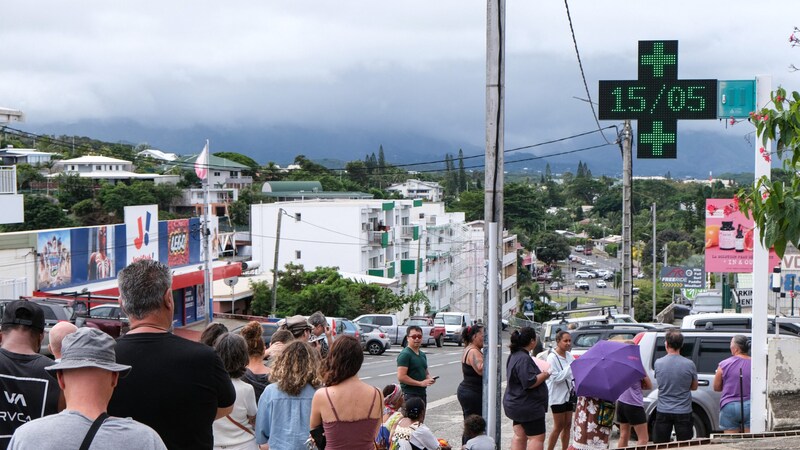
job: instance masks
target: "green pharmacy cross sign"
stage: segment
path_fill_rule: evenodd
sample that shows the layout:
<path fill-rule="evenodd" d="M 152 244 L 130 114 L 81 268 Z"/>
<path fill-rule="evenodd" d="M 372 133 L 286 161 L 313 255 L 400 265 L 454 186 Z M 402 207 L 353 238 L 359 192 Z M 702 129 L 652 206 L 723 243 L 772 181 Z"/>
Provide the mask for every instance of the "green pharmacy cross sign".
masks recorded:
<path fill-rule="evenodd" d="M 700 120 L 717 118 L 717 79 L 689 80 L 678 79 L 678 41 L 639 41 L 638 80 L 599 81 L 599 120 L 638 120 L 637 158 L 660 158 L 665 159 L 677 157 L 677 119 Z"/>

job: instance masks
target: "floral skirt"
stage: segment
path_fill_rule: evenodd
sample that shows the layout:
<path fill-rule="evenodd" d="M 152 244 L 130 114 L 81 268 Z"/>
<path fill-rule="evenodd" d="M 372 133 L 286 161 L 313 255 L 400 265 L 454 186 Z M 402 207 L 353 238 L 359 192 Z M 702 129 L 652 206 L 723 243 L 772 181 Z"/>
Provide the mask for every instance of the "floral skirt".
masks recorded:
<path fill-rule="evenodd" d="M 615 409 L 614 403 L 594 398 L 580 396 L 578 399 L 576 410 L 573 416 L 572 439 L 572 443 L 569 448 L 571 450 L 601 450 L 608 449 L 608 443 L 612 428 Z"/>

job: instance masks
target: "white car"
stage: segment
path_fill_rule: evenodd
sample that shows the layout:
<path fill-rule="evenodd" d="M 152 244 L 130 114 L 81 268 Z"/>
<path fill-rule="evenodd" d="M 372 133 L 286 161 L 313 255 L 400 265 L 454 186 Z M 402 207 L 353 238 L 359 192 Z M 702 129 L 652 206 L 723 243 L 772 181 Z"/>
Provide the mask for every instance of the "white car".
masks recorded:
<path fill-rule="evenodd" d="M 575 278 L 583 278 L 588 279 L 593 278 L 593 276 L 590 272 L 582 270 L 579 270 L 575 272 Z"/>
<path fill-rule="evenodd" d="M 590 260 L 584 260 L 583 263 L 583 265 L 590 266 L 595 266 L 598 264 L 594 261 Z"/>
<path fill-rule="evenodd" d="M 607 287 L 607 283 L 603 280 L 597 280 L 596 283 L 596 287 L 601 288 L 605 288 Z"/>
<path fill-rule="evenodd" d="M 575 285 L 575 289 L 578 289 L 587 291 L 590 289 L 590 285 L 585 281 L 576 281 L 574 287 Z"/>
<path fill-rule="evenodd" d="M 582 245 L 578 245 L 575 247 L 575 251 L 581 253 L 585 252 L 584 251 L 584 246 Z"/>

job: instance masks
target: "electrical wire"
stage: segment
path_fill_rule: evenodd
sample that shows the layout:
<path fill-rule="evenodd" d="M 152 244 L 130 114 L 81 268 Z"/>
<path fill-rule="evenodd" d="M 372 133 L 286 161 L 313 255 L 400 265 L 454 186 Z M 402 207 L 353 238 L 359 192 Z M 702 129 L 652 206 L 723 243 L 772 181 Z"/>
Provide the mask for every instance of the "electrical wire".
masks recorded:
<path fill-rule="evenodd" d="M 589 105 L 591 109 L 592 115 L 597 125 L 598 130 L 602 130 L 591 97 L 582 62 L 580 55 L 576 37 L 570 12 L 568 2 L 568 0 L 564 0 L 570 30 L 579 67 Z M 611 144 L 602 132 L 600 131 L 606 143 Z"/>

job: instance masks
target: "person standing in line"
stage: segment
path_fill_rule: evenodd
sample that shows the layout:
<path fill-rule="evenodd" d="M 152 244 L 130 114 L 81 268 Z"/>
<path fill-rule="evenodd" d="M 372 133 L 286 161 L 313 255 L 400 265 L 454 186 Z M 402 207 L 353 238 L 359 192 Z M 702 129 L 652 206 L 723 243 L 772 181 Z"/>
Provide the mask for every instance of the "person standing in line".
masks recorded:
<path fill-rule="evenodd" d="M 471 415 L 482 416 L 483 402 L 483 370 L 484 362 L 482 350 L 484 343 L 484 329 L 482 325 L 476 324 L 464 328 L 462 332 L 462 340 L 467 344 L 462 355 L 461 361 L 463 380 L 458 386 L 457 395 L 465 419 Z M 462 435 L 462 445 L 466 443 L 466 435 Z"/>
<path fill-rule="evenodd" d="M 198 341 L 203 344 L 213 348 L 215 343 L 218 338 L 229 331 L 227 327 L 223 324 L 218 322 L 213 322 L 206 326 L 201 335 Z"/>
<path fill-rule="evenodd" d="M 670 441 L 673 427 L 678 441 L 690 440 L 693 436 L 692 403 L 691 391 L 696 390 L 698 386 L 697 370 L 694 362 L 680 355 L 680 351 L 683 345 L 683 336 L 679 330 L 670 330 L 666 332 L 665 346 L 667 354 L 655 361 L 654 366 L 655 377 L 658 384 L 659 394 L 656 408 L 657 414 L 653 430 L 653 443 L 664 443 Z"/>
<path fill-rule="evenodd" d="M 66 409 L 60 413 L 39 418 L 26 423 L 16 430 L 9 445 L 10 450 L 39 450 L 78 449 L 88 439 L 93 448 L 103 449 L 124 447 L 145 450 L 166 450 L 163 441 L 153 429 L 130 418 L 110 417 L 106 412 L 109 401 L 120 377 L 124 377 L 131 370 L 130 366 L 115 363 L 115 340 L 99 329 L 84 327 L 66 336 L 63 342 L 63 354 L 60 362 L 46 368 L 64 391 L 66 402 Z"/>
<path fill-rule="evenodd" d="M 545 383 L 550 376 L 549 372 L 542 372 L 534 362 L 529 353 L 536 347 L 536 332 L 531 327 L 523 327 L 511 333 L 509 346 L 511 353 L 507 361 L 506 373 L 507 377 L 507 387 L 503 399 L 503 405 L 506 416 L 512 420 L 514 434 L 512 441 L 511 450 L 542 450 L 544 446 L 545 434 L 545 418 L 548 401 L 548 393 Z"/>
<path fill-rule="evenodd" d="M 574 387 L 574 380 L 571 369 L 571 363 L 575 360 L 570 352 L 572 346 L 570 333 L 562 330 L 556 334 L 556 347 L 548 352 L 547 361 L 550 366 L 550 376 L 547 380 L 548 392 L 548 403 L 553 415 L 554 424 L 548 440 L 547 449 L 553 450 L 560 436 L 562 446 L 562 450 L 566 450 L 570 442 L 570 434 L 572 423 L 572 414 L 574 406 L 570 400 Z"/>
<path fill-rule="evenodd" d="M 259 322 L 253 321 L 247 324 L 242 328 L 241 335 L 245 340 L 247 346 L 248 358 L 248 363 L 244 374 L 241 380 L 253 387 L 256 403 L 269 382 L 268 376 L 270 371 L 264 363 L 264 358 L 266 353 L 264 342 L 262 338 L 263 328 Z"/>
<path fill-rule="evenodd" d="M 236 391 L 236 399 L 233 406 L 233 410 L 227 415 L 214 421 L 213 426 L 214 450 L 253 450 L 257 448 L 254 435 L 254 421 L 257 410 L 253 387 L 241 379 L 245 372 L 248 359 L 246 342 L 241 336 L 230 333 L 226 333 L 219 337 L 214 344 L 214 349 L 222 361 L 225 369 L 229 375 Z"/>
<path fill-rule="evenodd" d="M 312 401 L 315 392 L 322 383 L 320 375 L 320 356 L 318 351 L 313 348 L 304 340 L 294 340 L 283 348 L 272 368 L 271 381 L 259 399 L 256 420 L 256 440 L 262 450 L 301 450 L 307 448 L 305 444 L 309 436 L 309 425 Z"/>
<path fill-rule="evenodd" d="M 404 398 L 406 402 L 413 397 L 421 398 L 426 405 L 427 399 L 426 391 L 427 387 L 434 384 L 435 380 L 428 371 L 427 357 L 424 352 L 420 350 L 423 334 L 421 327 L 415 325 L 407 326 L 407 347 L 402 350 L 397 358 L 397 377 L 403 392 Z"/>
<path fill-rule="evenodd" d="M 647 417 L 644 407 L 642 389 L 647 390 L 652 389 L 652 383 L 649 377 L 645 377 L 633 383 L 619 398 L 617 402 L 616 414 L 617 422 L 619 426 L 619 439 L 617 445 L 618 448 L 628 447 L 631 434 L 631 428 L 633 428 L 637 436 L 637 445 L 646 445 L 649 440 L 649 436 L 647 422 Z M 631 339 L 625 342 L 630 345 L 636 345 Z"/>
<path fill-rule="evenodd" d="M 311 327 L 311 339 L 318 338 L 319 346 L 318 347 L 319 350 L 323 359 L 327 357 L 329 350 L 333 343 L 332 331 L 330 326 L 328 325 L 326 317 L 319 311 L 318 311 L 309 316 L 308 322 Z M 324 334 L 324 338 L 320 339 L 319 338 Z"/>
<path fill-rule="evenodd" d="M 58 362 L 62 355 L 62 346 L 63 340 L 67 335 L 79 330 L 76 326 L 70 322 L 64 321 L 60 321 L 51 328 L 48 337 L 49 339 L 48 346 L 56 362 Z"/>
<path fill-rule="evenodd" d="M 129 332 L 118 340 L 116 350 L 117 362 L 134 367 L 131 374 L 120 380 L 108 406 L 109 414 L 119 417 L 130 417 L 155 429 L 169 449 L 211 450 L 213 446 L 212 425 L 215 419 L 224 417 L 232 411 L 237 393 L 219 357 L 211 347 L 176 336 L 171 332 L 175 307 L 172 291 L 172 270 L 165 265 L 155 260 L 137 260 L 118 273 L 121 306 L 128 316 L 131 327 Z"/>
<path fill-rule="evenodd" d="M 25 300 L 17 300 L 6 304 L 3 312 L 2 323 L 2 342 L 0 346 L 0 387 L 6 394 L 0 397 L 0 416 L 5 417 L 0 422 L 0 448 L 6 448 L 12 435 L 17 428 L 29 420 L 57 413 L 63 409 L 63 395 L 59 386 L 46 372 L 47 367 L 53 365 L 53 361 L 39 353 L 44 335 L 45 322 L 43 309 L 35 303 Z"/>
<path fill-rule="evenodd" d="M 750 339 L 743 335 L 736 335 L 731 339 L 730 349 L 732 356 L 722 361 L 719 365 L 716 372 L 713 385 L 714 390 L 722 393 L 720 399 L 720 427 L 727 433 L 736 433 L 740 432 L 749 433 L 750 425 L 750 408 L 751 374 Z"/>
<path fill-rule="evenodd" d="M 327 443 L 325 448 L 331 450 L 374 450 L 376 436 L 381 423 L 383 397 L 378 389 L 363 382 L 358 375 L 364 359 L 364 353 L 358 339 L 344 334 L 335 340 L 328 356 L 323 362 L 323 370 L 325 387 L 317 391 L 313 397 L 310 422 L 310 429 L 315 429 L 322 424 Z"/>
<path fill-rule="evenodd" d="M 308 341 L 311 335 L 311 327 L 305 317 L 298 315 L 289 317 L 285 320 L 280 329 L 285 329 L 291 332 L 294 338 L 306 341 Z"/>

